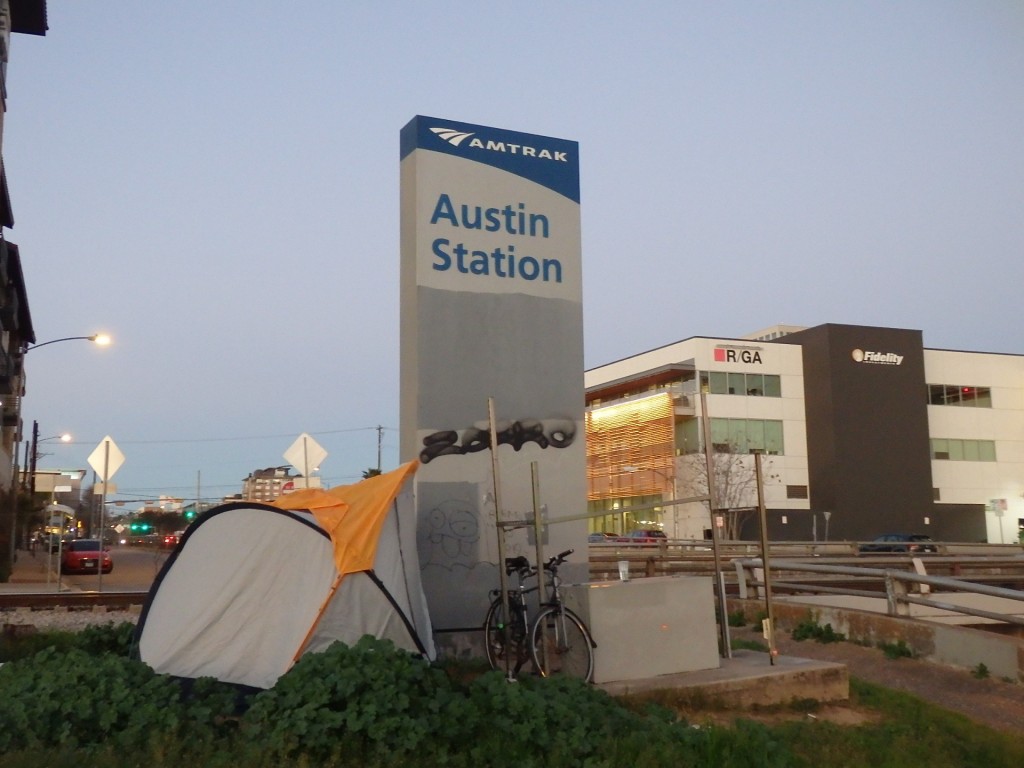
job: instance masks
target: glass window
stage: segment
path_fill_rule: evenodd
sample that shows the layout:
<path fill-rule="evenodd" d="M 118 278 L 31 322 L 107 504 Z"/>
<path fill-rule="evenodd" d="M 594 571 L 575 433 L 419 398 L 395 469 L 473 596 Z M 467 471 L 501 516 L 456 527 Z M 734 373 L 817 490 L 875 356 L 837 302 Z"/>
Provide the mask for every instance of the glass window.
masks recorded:
<path fill-rule="evenodd" d="M 764 376 L 760 374 L 748 374 L 746 377 L 746 394 L 750 396 L 764 396 Z"/>
<path fill-rule="evenodd" d="M 968 461 L 979 461 L 978 446 L 978 441 L 972 440 L 963 440 L 963 460 Z"/>
<path fill-rule="evenodd" d="M 783 425 L 782 421 L 764 421 L 765 445 L 765 449 L 768 454 L 783 455 L 784 451 L 783 438 Z"/>
<path fill-rule="evenodd" d="M 746 424 L 747 448 L 747 452 L 760 451 L 766 452 L 765 437 L 765 422 L 762 420 L 748 420 Z"/>
<path fill-rule="evenodd" d="M 712 418 L 710 426 L 712 444 L 715 451 L 724 452 L 729 452 L 729 427 L 727 419 L 717 418 Z"/>
<path fill-rule="evenodd" d="M 931 440 L 932 448 L 932 458 L 938 460 L 947 460 L 950 458 L 949 453 L 949 441 L 946 439 L 934 438 Z"/>
<path fill-rule="evenodd" d="M 961 387 L 957 386 L 947 385 L 945 388 L 945 405 L 960 405 L 960 391 Z"/>
<path fill-rule="evenodd" d="M 779 375 L 764 375 L 764 390 L 765 396 L 774 397 L 781 397 L 781 381 Z"/>
<path fill-rule="evenodd" d="M 928 385 L 928 403 L 932 405 L 945 405 L 945 385 L 932 385 Z"/>
<path fill-rule="evenodd" d="M 949 460 L 959 461 L 963 460 L 964 456 L 963 449 L 963 440 L 957 439 L 948 439 L 949 449 Z"/>
<path fill-rule="evenodd" d="M 709 392 L 712 394 L 728 394 L 727 381 L 727 374 L 723 372 L 711 372 L 709 375 Z"/>
<path fill-rule="evenodd" d="M 728 394 L 741 395 L 745 393 L 745 375 L 741 373 L 728 373 Z"/>
<path fill-rule="evenodd" d="M 981 440 L 978 443 L 978 456 L 980 461 L 986 461 L 995 462 L 996 460 L 995 441 Z"/>
<path fill-rule="evenodd" d="M 748 453 L 747 437 L 746 432 L 746 420 L 742 419 L 729 419 L 729 432 L 728 434 L 730 447 L 730 451 L 734 453 Z"/>
<path fill-rule="evenodd" d="M 988 387 L 978 387 L 976 390 L 975 406 L 979 407 L 988 408 L 992 408 L 992 402 L 991 389 Z"/>
<path fill-rule="evenodd" d="M 687 419 L 676 424 L 675 429 L 676 453 L 687 454 L 699 453 L 701 450 L 699 424 L 698 419 Z"/>

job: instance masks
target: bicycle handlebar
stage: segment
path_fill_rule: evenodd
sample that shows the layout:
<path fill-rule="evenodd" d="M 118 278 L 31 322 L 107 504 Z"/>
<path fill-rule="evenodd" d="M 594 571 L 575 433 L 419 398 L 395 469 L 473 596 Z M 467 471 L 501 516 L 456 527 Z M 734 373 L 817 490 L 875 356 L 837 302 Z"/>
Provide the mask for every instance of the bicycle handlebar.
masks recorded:
<path fill-rule="evenodd" d="M 518 556 L 505 558 L 505 566 L 507 574 L 510 575 L 517 573 L 524 578 L 536 575 L 536 569 L 533 568 L 525 556 Z M 575 550 L 571 548 L 550 558 L 543 566 L 544 570 L 554 573 L 567 559 Z"/>
<path fill-rule="evenodd" d="M 570 548 L 557 555 L 550 558 L 544 565 L 544 569 L 553 572 L 557 570 L 558 566 L 565 562 L 569 555 L 573 553 L 574 549 Z"/>

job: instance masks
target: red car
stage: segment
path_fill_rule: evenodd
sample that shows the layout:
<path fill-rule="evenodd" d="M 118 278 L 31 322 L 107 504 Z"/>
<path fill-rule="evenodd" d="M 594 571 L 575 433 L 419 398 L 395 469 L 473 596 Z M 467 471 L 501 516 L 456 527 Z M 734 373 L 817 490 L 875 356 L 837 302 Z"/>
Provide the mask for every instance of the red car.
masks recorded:
<path fill-rule="evenodd" d="M 61 558 L 60 567 L 61 573 L 96 573 L 102 559 L 102 573 L 110 573 L 112 569 L 112 561 L 108 551 L 102 547 L 99 539 L 76 539 L 64 543 Z"/>
<path fill-rule="evenodd" d="M 618 539 L 623 542 L 642 544 L 654 544 L 666 541 L 667 537 L 665 533 L 659 529 L 639 529 L 628 532 L 625 536 Z"/>

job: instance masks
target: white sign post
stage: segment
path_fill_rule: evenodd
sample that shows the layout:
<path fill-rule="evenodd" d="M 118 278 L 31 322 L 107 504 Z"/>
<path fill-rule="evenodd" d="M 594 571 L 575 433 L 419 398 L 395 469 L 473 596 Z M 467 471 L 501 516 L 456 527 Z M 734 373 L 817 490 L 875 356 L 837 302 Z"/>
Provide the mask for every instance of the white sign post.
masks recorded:
<path fill-rule="evenodd" d="M 105 523 L 105 512 L 107 484 L 109 480 L 123 464 L 125 457 L 110 436 L 106 436 L 88 458 L 88 462 L 104 485 L 100 509 L 99 532 L 100 551 L 97 564 L 98 580 L 98 591 L 102 592 L 102 570 L 104 546 L 103 530 Z"/>
<path fill-rule="evenodd" d="M 309 480 L 311 467 L 318 468 L 329 453 L 307 433 L 302 433 L 283 455 L 290 464 L 303 472 L 304 482 L 304 488 L 310 488 Z"/>

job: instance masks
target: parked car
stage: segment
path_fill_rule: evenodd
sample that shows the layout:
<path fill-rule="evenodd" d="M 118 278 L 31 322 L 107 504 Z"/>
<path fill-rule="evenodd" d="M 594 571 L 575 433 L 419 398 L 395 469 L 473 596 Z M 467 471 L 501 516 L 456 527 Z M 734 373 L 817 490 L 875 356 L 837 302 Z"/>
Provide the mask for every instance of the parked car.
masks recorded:
<path fill-rule="evenodd" d="M 60 569 L 62 573 L 96 573 L 102 564 L 102 573 L 110 573 L 112 569 L 112 561 L 108 551 L 103 547 L 98 539 L 73 539 L 64 545 L 61 556 Z"/>
<path fill-rule="evenodd" d="M 658 543 L 667 539 L 666 533 L 659 529 L 637 529 L 627 533 L 621 540 L 631 543 Z"/>
<path fill-rule="evenodd" d="M 588 543 L 612 543 L 616 541 L 618 537 L 615 534 L 607 532 L 594 532 L 589 534 L 588 539 Z"/>
<path fill-rule="evenodd" d="M 164 534 L 161 540 L 161 547 L 164 548 L 172 549 L 177 546 L 179 539 L 178 533 Z"/>
<path fill-rule="evenodd" d="M 881 535 L 869 543 L 860 545 L 859 550 L 862 553 L 934 553 L 938 551 L 930 536 L 922 534 L 891 533 Z"/>

